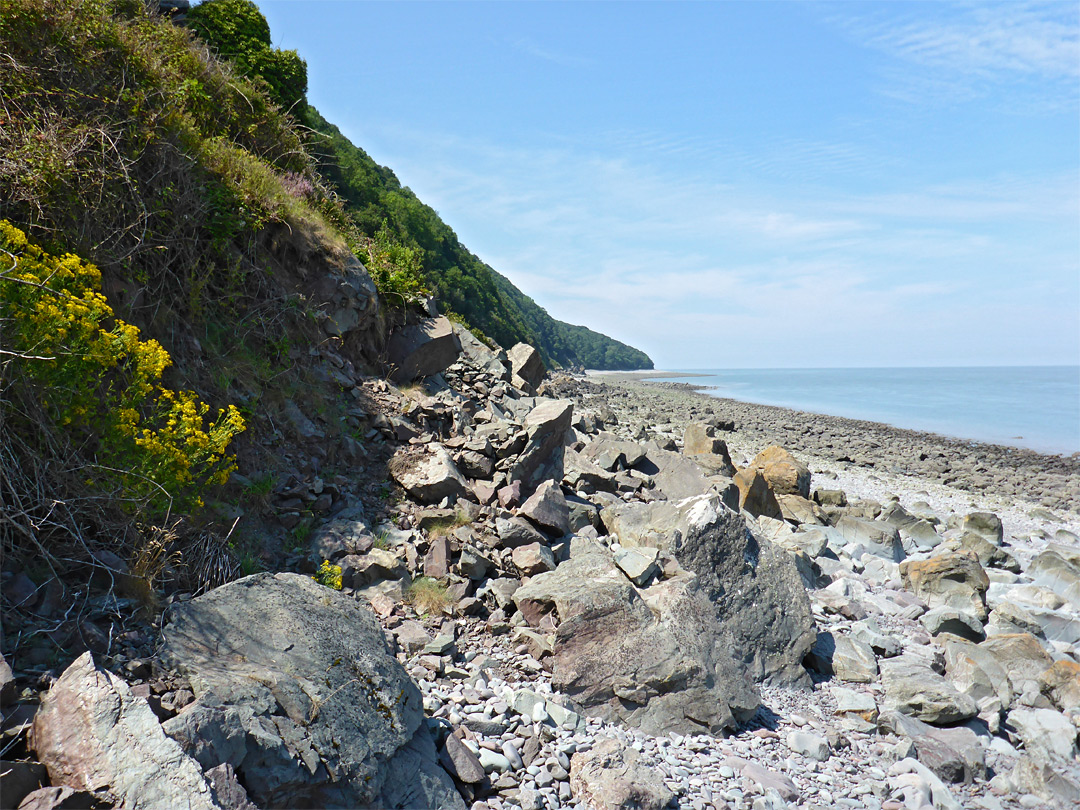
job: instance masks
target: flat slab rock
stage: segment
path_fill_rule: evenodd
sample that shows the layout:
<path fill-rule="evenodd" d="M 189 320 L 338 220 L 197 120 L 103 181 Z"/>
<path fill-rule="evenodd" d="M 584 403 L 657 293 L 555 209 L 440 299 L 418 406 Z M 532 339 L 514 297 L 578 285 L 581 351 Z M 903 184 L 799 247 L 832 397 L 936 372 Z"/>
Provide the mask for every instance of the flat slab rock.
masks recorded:
<path fill-rule="evenodd" d="M 371 612 L 347 596 L 317 584 L 312 578 L 289 573 L 246 576 L 173 608 L 162 657 L 188 676 L 198 699 L 164 727 L 205 769 L 228 762 L 258 806 L 381 807 L 465 807 L 449 776 L 438 763 L 434 743 L 423 719 L 422 694 L 389 651 L 381 629 Z"/>

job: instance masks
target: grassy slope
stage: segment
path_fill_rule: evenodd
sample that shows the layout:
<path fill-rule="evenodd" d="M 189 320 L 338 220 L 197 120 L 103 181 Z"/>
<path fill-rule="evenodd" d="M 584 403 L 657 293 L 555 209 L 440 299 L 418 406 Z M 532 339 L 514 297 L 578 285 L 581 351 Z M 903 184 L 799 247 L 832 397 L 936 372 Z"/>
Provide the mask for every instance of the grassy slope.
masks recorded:
<path fill-rule="evenodd" d="M 590 368 L 613 369 L 653 368 L 647 354 L 587 328 L 566 324 L 551 317 L 545 310 L 464 247 L 435 211 L 421 202 L 408 187 L 402 187 L 392 171 L 375 163 L 364 151 L 351 143 L 337 128 L 309 106 L 305 122 L 325 138 L 315 142 L 314 150 L 319 156 L 319 169 L 334 185 L 361 232 L 373 234 L 386 219 L 399 239 L 424 251 L 424 269 L 433 290 L 443 305 L 506 348 L 522 340 L 538 347 L 548 365 L 582 365 Z"/>

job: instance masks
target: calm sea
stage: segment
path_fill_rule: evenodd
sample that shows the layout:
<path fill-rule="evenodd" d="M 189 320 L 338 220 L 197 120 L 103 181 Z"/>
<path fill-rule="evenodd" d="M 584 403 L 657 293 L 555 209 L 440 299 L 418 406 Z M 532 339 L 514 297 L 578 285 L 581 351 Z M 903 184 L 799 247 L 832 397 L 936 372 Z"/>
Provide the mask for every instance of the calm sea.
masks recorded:
<path fill-rule="evenodd" d="M 667 379 L 709 387 L 706 392 L 713 396 L 877 422 L 971 440 L 1029 448 L 1046 453 L 1070 454 L 1080 451 L 1080 366 L 1044 366 L 1038 367 L 794 369 L 726 370 L 684 370 L 697 378 L 675 377 Z"/>

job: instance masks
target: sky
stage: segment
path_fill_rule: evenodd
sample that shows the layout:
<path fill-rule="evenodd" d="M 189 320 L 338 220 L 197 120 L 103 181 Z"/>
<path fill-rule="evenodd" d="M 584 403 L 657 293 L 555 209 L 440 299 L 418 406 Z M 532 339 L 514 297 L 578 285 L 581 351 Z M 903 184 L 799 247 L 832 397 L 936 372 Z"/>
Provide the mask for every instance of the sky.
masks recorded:
<path fill-rule="evenodd" d="M 349 2 L 256 0 L 270 24 L 275 46 L 296 49 L 308 64 L 309 102 L 439 213 L 464 245 L 562 321 L 585 325 L 646 351 L 659 369 L 1080 364 L 1080 4 L 1008 2 Z"/>

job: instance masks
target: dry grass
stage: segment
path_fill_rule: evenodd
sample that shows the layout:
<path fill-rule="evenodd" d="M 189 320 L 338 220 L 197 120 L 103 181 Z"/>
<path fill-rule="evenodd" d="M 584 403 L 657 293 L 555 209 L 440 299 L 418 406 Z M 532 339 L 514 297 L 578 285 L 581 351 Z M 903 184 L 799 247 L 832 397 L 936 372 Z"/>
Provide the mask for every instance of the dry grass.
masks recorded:
<path fill-rule="evenodd" d="M 406 602 L 412 606 L 419 614 L 431 614 L 444 612 L 451 604 L 451 599 L 444 584 L 430 577 L 422 577 L 413 581 L 406 593 Z"/>

